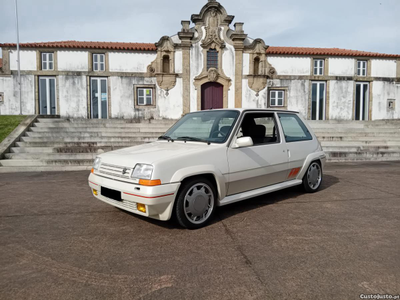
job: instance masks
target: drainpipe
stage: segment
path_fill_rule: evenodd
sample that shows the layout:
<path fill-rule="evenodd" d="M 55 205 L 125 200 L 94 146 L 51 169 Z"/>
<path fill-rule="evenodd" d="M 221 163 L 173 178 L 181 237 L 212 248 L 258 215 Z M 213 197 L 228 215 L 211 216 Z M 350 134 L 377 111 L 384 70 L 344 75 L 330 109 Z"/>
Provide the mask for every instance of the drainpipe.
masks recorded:
<path fill-rule="evenodd" d="M 20 115 L 22 115 L 22 110 L 21 87 L 21 83 L 20 64 L 20 58 L 19 39 L 19 34 L 18 15 L 18 9 L 17 0 L 15 0 L 15 11 L 16 21 L 17 39 L 17 58 L 18 72 L 18 76 L 19 94 L 19 101 L 20 111 Z"/>

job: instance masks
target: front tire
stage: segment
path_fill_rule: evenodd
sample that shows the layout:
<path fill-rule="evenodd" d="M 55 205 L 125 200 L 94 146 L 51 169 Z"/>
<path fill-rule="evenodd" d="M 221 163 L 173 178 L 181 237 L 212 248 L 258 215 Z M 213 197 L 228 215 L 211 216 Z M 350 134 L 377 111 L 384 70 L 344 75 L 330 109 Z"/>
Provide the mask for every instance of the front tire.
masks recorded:
<path fill-rule="evenodd" d="M 205 226 L 211 219 L 214 213 L 216 204 L 217 196 L 216 189 L 213 183 L 205 177 L 198 177 L 185 181 L 179 192 L 176 200 L 174 209 L 176 218 L 178 222 L 182 227 L 190 229 L 197 229 Z"/>
<path fill-rule="evenodd" d="M 322 167 L 318 161 L 315 161 L 310 164 L 303 178 L 303 187 L 306 192 L 311 193 L 318 191 L 321 185 L 323 177 Z"/>

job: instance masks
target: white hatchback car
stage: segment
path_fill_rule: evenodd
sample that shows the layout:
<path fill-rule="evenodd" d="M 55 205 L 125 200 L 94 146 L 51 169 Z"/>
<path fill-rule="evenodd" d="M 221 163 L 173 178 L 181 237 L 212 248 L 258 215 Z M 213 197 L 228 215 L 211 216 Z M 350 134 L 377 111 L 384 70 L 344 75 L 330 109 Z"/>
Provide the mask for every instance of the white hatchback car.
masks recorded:
<path fill-rule="evenodd" d="M 88 181 L 95 197 L 111 205 L 136 214 L 166 221 L 174 216 L 183 227 L 193 229 L 202 227 L 211 219 L 216 207 L 248 199 L 260 195 L 295 186 L 302 185 L 307 192 L 316 192 L 321 185 L 326 157 L 316 137 L 298 113 L 289 111 L 256 109 L 223 109 L 196 112 L 185 115 L 162 136 L 156 142 L 110 152 L 99 155 L 96 159 Z"/>

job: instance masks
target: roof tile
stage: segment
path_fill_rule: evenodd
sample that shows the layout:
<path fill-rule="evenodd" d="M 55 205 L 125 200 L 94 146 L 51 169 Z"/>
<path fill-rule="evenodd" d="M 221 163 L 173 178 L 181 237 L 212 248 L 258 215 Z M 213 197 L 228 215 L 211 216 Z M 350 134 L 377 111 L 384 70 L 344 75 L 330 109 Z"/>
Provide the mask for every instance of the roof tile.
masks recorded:
<path fill-rule="evenodd" d="M 75 41 L 70 41 L 41 42 L 29 43 L 21 43 L 20 48 L 59 48 L 82 49 L 93 49 L 116 50 L 147 51 L 156 51 L 157 49 L 154 43 L 135 43 L 113 42 L 101 42 L 79 41 Z M 267 49 L 267 54 L 272 55 L 303 55 L 340 56 L 363 57 L 397 58 L 400 58 L 400 54 L 388 54 L 353 50 L 334 48 L 318 48 L 296 47 L 276 47 L 272 46 Z M 5 43 L 0 45 L 0 47 L 16 47 L 16 43 Z"/>
<path fill-rule="evenodd" d="M 77 41 L 57 41 L 55 42 L 45 42 L 25 43 L 21 43 L 20 46 L 22 48 L 60 48 L 83 49 L 94 49 L 117 50 L 124 50 L 147 51 L 156 51 L 157 49 L 154 43 L 134 43 L 112 42 L 99 42 Z M 16 47 L 16 43 L 5 43 L 0 45 L 0 47 Z"/>
<path fill-rule="evenodd" d="M 361 51 L 344 49 L 336 48 L 319 48 L 297 47 L 276 47 L 272 46 L 267 49 L 267 54 L 272 55 L 310 55 L 333 56 L 341 56 L 364 57 L 400 58 L 400 54 L 387 54 Z"/>

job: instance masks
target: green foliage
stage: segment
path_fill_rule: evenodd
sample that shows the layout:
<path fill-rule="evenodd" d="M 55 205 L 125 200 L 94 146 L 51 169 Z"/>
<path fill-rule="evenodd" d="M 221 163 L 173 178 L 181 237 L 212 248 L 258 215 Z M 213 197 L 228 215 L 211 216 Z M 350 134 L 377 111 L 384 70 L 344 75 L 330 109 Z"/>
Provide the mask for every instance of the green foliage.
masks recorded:
<path fill-rule="evenodd" d="M 2 142 L 26 117 L 27 116 L 23 116 L 17 115 L 19 116 L 0 116 L 0 142 Z"/>

